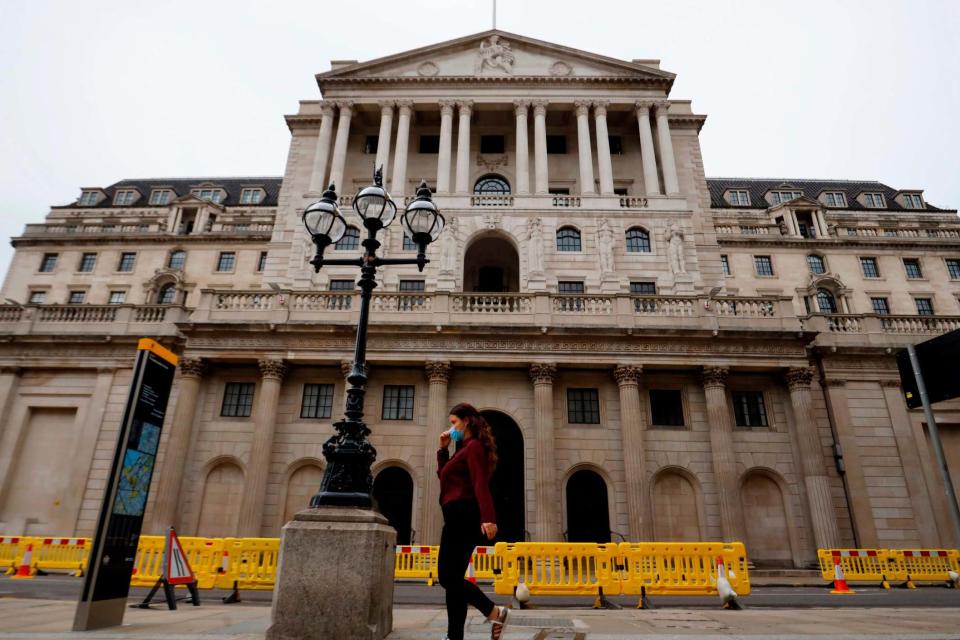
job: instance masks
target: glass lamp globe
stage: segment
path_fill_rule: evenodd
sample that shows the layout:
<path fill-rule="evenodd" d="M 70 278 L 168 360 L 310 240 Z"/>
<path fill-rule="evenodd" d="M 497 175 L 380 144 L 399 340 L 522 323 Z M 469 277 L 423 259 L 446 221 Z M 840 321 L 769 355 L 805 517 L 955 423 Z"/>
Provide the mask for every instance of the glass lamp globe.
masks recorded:
<path fill-rule="evenodd" d="M 374 172 L 374 184 L 363 189 L 354 197 L 353 208 L 367 228 L 371 223 L 377 228 L 384 228 L 390 225 L 396 216 L 396 205 L 383 187 L 382 174 L 382 167 Z"/>
<path fill-rule="evenodd" d="M 433 242 L 438 238 L 444 227 L 444 219 L 431 199 L 431 192 L 425 181 L 422 181 L 417 191 L 417 198 L 409 204 L 401 217 L 401 224 L 406 234 L 416 243 L 422 247 Z"/>
<path fill-rule="evenodd" d="M 337 204 L 337 197 L 334 185 L 331 184 L 320 200 L 309 205 L 303 212 L 303 223 L 316 244 L 324 246 L 335 243 L 341 239 L 346 229 L 346 223 L 339 211 Z"/>

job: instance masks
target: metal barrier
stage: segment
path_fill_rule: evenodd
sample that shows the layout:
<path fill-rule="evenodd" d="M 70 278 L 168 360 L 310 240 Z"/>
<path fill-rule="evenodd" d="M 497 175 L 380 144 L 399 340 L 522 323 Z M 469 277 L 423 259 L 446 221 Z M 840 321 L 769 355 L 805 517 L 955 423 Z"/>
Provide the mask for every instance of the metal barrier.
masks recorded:
<path fill-rule="evenodd" d="M 525 583 L 532 595 L 580 595 L 605 596 L 618 595 L 621 591 L 621 579 L 618 561 L 618 546 L 613 544 L 577 543 L 496 543 L 495 554 L 500 560 L 499 572 L 494 577 L 494 591 L 501 595 L 512 595 L 520 582 Z"/>
<path fill-rule="evenodd" d="M 622 560 L 623 576 L 622 586 L 624 595 L 713 595 L 718 594 L 716 558 L 722 557 L 731 587 L 741 596 L 747 595 L 751 592 L 745 547 L 740 542 L 728 543 L 692 542 L 688 543 L 632 543 L 627 542 L 619 544 L 619 554 Z"/>

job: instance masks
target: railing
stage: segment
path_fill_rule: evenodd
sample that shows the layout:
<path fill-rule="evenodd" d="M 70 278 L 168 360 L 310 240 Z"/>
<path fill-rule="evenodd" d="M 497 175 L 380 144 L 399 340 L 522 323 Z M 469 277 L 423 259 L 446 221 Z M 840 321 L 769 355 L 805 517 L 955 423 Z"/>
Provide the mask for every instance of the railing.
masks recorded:
<path fill-rule="evenodd" d="M 424 293 L 380 293 L 372 295 L 371 306 L 374 312 L 387 311 L 412 312 L 425 312 L 431 310 L 432 296 L 429 296 Z"/>
<path fill-rule="evenodd" d="M 16 322 L 20 320 L 23 314 L 23 307 L 15 305 L 4 305 L 0 307 L 0 322 Z"/>
<path fill-rule="evenodd" d="M 832 333 L 860 333 L 862 330 L 862 324 L 860 316 L 848 315 L 843 315 L 835 314 L 826 316 L 828 329 Z"/>
<path fill-rule="evenodd" d="M 960 239 L 960 229 L 927 228 L 923 229 L 917 228 L 897 228 L 872 226 L 868 227 L 838 227 L 838 237 L 886 237 L 909 238 Z"/>
<path fill-rule="evenodd" d="M 470 207 L 512 207 L 514 203 L 514 198 L 512 195 L 500 194 L 479 194 L 470 196 Z"/>
<path fill-rule="evenodd" d="M 733 317 L 766 318 L 776 316 L 776 299 L 768 298 L 723 297 L 715 300 L 716 310 L 716 315 Z"/>
<path fill-rule="evenodd" d="M 692 317 L 696 315 L 698 299 L 693 297 L 638 296 L 632 296 L 634 312 L 639 315 L 667 316 L 672 317 Z"/>
<path fill-rule="evenodd" d="M 44 334 L 106 334 L 110 335 L 141 334 L 146 330 L 158 335 L 177 335 L 176 323 L 186 319 L 186 308 L 176 305 L 135 305 L 45 304 L 37 305 L 0 305 L 0 324 L 5 324 L 0 331 L 6 334 L 20 335 L 33 333 Z"/>
<path fill-rule="evenodd" d="M 581 199 L 579 196 L 559 195 L 554 195 L 552 198 L 552 207 L 559 207 L 568 208 L 573 207 L 581 207 Z"/>
<path fill-rule="evenodd" d="M 519 294 L 464 294 L 460 295 L 453 295 L 451 299 L 451 311 L 461 313 L 500 314 L 530 313 L 533 307 L 532 296 Z"/>
<path fill-rule="evenodd" d="M 24 234 L 26 236 L 31 236 L 49 234 L 75 234 L 79 235 L 90 234 L 151 233 L 157 233 L 162 232 L 159 221 L 154 221 L 132 224 L 79 224 L 26 224 Z"/>
<path fill-rule="evenodd" d="M 619 199 L 620 208 L 647 208 L 649 203 L 648 199 L 644 197 L 621 196 Z"/>
<path fill-rule="evenodd" d="M 37 321 L 42 322 L 112 322 L 116 319 L 117 311 L 117 306 L 106 306 L 78 304 L 74 305 L 51 305 L 38 307 Z"/>
<path fill-rule="evenodd" d="M 306 311 L 349 311 L 352 307 L 353 293 L 319 292 L 317 293 L 296 293 L 291 295 L 291 301 L 290 305 L 292 309 Z"/>
<path fill-rule="evenodd" d="M 552 301 L 552 308 L 554 312 L 563 313 L 574 313 L 590 315 L 609 315 L 613 310 L 614 296 L 585 295 L 577 294 L 559 294 L 551 297 Z"/>
<path fill-rule="evenodd" d="M 776 226 L 763 224 L 750 225 L 746 224 L 731 225 L 727 224 L 715 225 L 716 233 L 722 235 L 738 234 L 747 235 L 769 235 L 780 232 Z"/>
<path fill-rule="evenodd" d="M 803 321 L 812 329 L 826 332 L 832 335 L 845 334 L 925 335 L 935 335 L 960 329 L 960 316 L 887 315 L 883 314 L 813 314 Z"/>
<path fill-rule="evenodd" d="M 219 310 L 250 311 L 274 309 L 277 302 L 277 297 L 270 292 L 227 292 L 217 292 L 215 300 L 215 308 Z"/>
<path fill-rule="evenodd" d="M 960 328 L 960 317 L 952 316 L 880 316 L 882 329 L 886 333 L 907 333 L 911 334 L 924 333 L 946 333 Z"/>
<path fill-rule="evenodd" d="M 224 223 L 214 227 L 213 231 L 216 232 L 218 231 L 228 233 L 253 233 L 272 232 L 273 228 L 273 224 L 267 223 Z"/>

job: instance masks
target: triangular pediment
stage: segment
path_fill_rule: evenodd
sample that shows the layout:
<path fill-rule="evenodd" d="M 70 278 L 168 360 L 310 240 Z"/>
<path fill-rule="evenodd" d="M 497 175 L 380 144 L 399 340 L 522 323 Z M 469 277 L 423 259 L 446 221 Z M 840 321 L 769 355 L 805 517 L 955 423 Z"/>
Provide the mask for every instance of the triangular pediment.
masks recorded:
<path fill-rule="evenodd" d="M 437 80 L 470 77 L 489 79 L 532 78 L 574 79 L 621 78 L 627 80 L 644 80 L 670 84 L 676 75 L 645 65 L 616 59 L 497 30 L 489 30 L 484 32 L 364 62 L 339 66 L 334 70 L 316 75 L 319 83 L 354 80 L 386 79 Z"/>

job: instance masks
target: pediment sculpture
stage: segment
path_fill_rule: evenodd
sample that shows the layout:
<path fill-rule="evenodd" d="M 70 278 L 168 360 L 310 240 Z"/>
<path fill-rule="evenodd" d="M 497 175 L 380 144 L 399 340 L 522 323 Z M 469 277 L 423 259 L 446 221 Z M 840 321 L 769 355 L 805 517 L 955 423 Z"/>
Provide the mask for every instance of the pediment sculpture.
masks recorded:
<path fill-rule="evenodd" d="M 501 40 L 499 35 L 492 35 L 489 39 L 482 41 L 480 47 L 476 65 L 476 74 L 480 74 L 485 68 L 496 69 L 500 69 L 512 75 L 515 58 L 510 43 L 504 40 Z"/>

